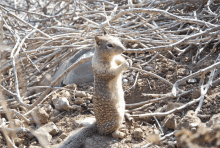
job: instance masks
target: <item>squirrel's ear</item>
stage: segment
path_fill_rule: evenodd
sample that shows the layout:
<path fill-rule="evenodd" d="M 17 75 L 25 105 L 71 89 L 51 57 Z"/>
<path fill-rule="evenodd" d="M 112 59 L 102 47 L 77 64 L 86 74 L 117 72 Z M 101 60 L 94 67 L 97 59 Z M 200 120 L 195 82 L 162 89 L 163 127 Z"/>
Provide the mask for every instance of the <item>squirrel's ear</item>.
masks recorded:
<path fill-rule="evenodd" d="M 101 39 L 97 36 L 95 36 L 95 40 L 96 44 L 100 45 L 101 43 Z"/>

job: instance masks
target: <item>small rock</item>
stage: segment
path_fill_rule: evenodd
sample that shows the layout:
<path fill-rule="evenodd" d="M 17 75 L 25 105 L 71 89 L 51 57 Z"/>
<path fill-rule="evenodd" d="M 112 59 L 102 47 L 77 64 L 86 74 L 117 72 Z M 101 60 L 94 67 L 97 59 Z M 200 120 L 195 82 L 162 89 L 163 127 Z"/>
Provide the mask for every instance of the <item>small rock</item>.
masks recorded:
<path fill-rule="evenodd" d="M 170 69 L 166 68 L 162 68 L 161 72 L 164 73 L 165 73 Z"/>
<path fill-rule="evenodd" d="M 220 113 L 218 114 L 216 114 L 211 117 L 211 118 L 206 124 L 207 127 L 211 127 L 212 128 L 216 126 L 220 125 Z"/>
<path fill-rule="evenodd" d="M 166 112 L 172 110 L 181 106 L 185 104 L 182 103 L 174 102 L 168 102 L 168 106 L 167 107 Z M 180 110 L 179 112 L 181 112 Z"/>
<path fill-rule="evenodd" d="M 170 71 L 174 71 L 175 69 L 175 67 L 171 65 L 169 65 L 168 68 Z"/>
<path fill-rule="evenodd" d="M 47 132 L 54 136 L 55 135 L 59 132 L 59 130 L 53 122 L 50 122 L 46 124 L 37 129 L 37 131 L 46 132 Z"/>
<path fill-rule="evenodd" d="M 65 88 L 73 90 L 77 89 L 77 85 L 74 83 L 71 84 L 67 85 L 66 84 Z"/>
<path fill-rule="evenodd" d="M 155 69 L 150 66 L 146 66 L 142 69 L 149 71 L 154 71 Z"/>
<path fill-rule="evenodd" d="M 75 97 L 86 97 L 88 95 L 83 91 L 76 91 L 75 93 Z"/>
<path fill-rule="evenodd" d="M 75 98 L 75 104 L 80 105 L 84 102 L 83 98 Z"/>
<path fill-rule="evenodd" d="M 59 104 L 62 109 L 67 111 L 67 109 L 68 111 L 70 106 L 69 105 L 69 100 L 68 102 L 67 98 L 62 97 L 64 98 L 59 99 Z"/>
<path fill-rule="evenodd" d="M 164 64 L 168 62 L 167 58 L 164 58 L 160 61 L 163 62 L 164 62 Z"/>
<path fill-rule="evenodd" d="M 77 106 L 77 109 L 75 109 L 79 112 L 82 112 L 82 107 L 81 106 Z"/>
<path fill-rule="evenodd" d="M 52 122 L 57 122 L 58 120 L 59 119 L 55 117 L 51 117 L 50 120 Z"/>
<path fill-rule="evenodd" d="M 71 95 L 68 91 L 64 90 L 63 90 L 60 92 L 59 93 L 62 97 L 69 98 L 71 97 Z"/>
<path fill-rule="evenodd" d="M 44 146 L 49 146 L 51 139 L 52 141 L 52 136 L 47 132 L 43 132 L 39 130 L 34 130 L 36 131 L 32 132 L 34 136 L 38 139 L 39 143 Z"/>
<path fill-rule="evenodd" d="M 182 76 L 189 75 L 189 71 L 188 70 L 184 68 L 181 68 L 177 70 L 177 74 L 178 76 Z"/>
<path fill-rule="evenodd" d="M 21 127 L 25 127 L 24 126 L 23 122 L 18 119 L 14 119 L 13 118 L 12 123 L 14 127 L 15 128 Z M 12 127 L 11 126 L 11 124 L 9 124 L 9 128 L 12 128 L 14 128 Z"/>
<path fill-rule="evenodd" d="M 71 107 L 70 105 L 70 110 L 73 111 L 77 110 L 81 110 L 81 106 L 76 105 L 72 105 Z"/>
<path fill-rule="evenodd" d="M 58 100 L 59 102 L 59 98 L 57 97 L 53 97 L 52 100 L 53 104 L 55 107 L 55 109 L 60 110 L 58 111 L 62 110 L 61 105 L 60 107 Z"/>
<path fill-rule="evenodd" d="M 62 139 L 58 137 L 56 141 L 58 142 L 56 143 L 61 143 L 62 141 Z"/>
<path fill-rule="evenodd" d="M 43 124 L 48 122 L 49 116 L 45 110 L 42 108 L 38 107 L 34 109 L 31 113 L 32 116 L 34 121 L 35 121 L 35 123 L 39 124 Z"/>
<path fill-rule="evenodd" d="M 125 133 L 118 131 L 116 131 L 112 133 L 112 137 L 115 138 L 120 138 L 121 139 L 125 137 L 127 135 Z"/>
<path fill-rule="evenodd" d="M 142 139 L 143 137 L 143 133 L 142 129 L 138 128 L 136 128 L 133 133 L 133 137 L 135 138 Z"/>
<path fill-rule="evenodd" d="M 126 84 L 128 84 L 129 80 L 128 82 L 128 79 L 123 79 L 123 83 Z"/>
<path fill-rule="evenodd" d="M 64 139 L 68 136 L 67 135 L 66 133 L 62 133 L 59 137 L 59 138 Z"/>
<path fill-rule="evenodd" d="M 53 103 L 53 104 L 57 110 L 69 110 L 70 106 L 69 105 L 69 100 L 68 102 L 67 98 L 64 97 L 62 98 L 57 97 L 52 99 Z"/>
<path fill-rule="evenodd" d="M 147 135 L 146 140 L 149 142 L 156 142 L 160 140 L 160 138 L 159 134 L 154 134 L 150 135 Z"/>
<path fill-rule="evenodd" d="M 177 125 L 177 129 L 181 129 L 182 127 L 187 129 L 191 129 L 193 125 L 193 128 L 199 125 L 200 123 L 201 125 L 201 121 L 200 118 L 196 116 L 195 112 L 193 110 L 189 110 L 187 113 L 180 121 Z"/>
<path fill-rule="evenodd" d="M 187 81 L 188 84 L 192 84 L 197 83 L 197 80 L 193 78 L 188 80 Z"/>
<path fill-rule="evenodd" d="M 199 88 L 193 88 L 193 90 L 191 94 L 193 99 L 196 99 L 200 97 L 201 93 Z"/>
<path fill-rule="evenodd" d="M 46 111 L 48 115 L 52 115 L 51 114 L 53 110 L 52 106 L 50 104 L 47 104 L 43 105 L 44 110 Z"/>
<path fill-rule="evenodd" d="M 173 79 L 173 75 L 166 75 L 166 79 L 168 80 L 172 80 Z"/>
<path fill-rule="evenodd" d="M 91 92 L 93 92 L 93 87 L 91 85 L 89 88 L 90 93 Z"/>
<path fill-rule="evenodd" d="M 143 82 L 137 82 L 138 87 L 139 87 L 143 86 Z"/>
<path fill-rule="evenodd" d="M 96 120 L 95 118 L 86 118 L 81 122 L 80 127 L 85 127 L 93 124 Z"/>
<path fill-rule="evenodd" d="M 174 114 L 171 114 L 165 117 L 167 118 L 164 119 L 164 123 L 167 128 L 172 129 L 176 129 L 177 123 L 179 122 L 180 118 L 180 117 Z"/>
<path fill-rule="evenodd" d="M 203 124 L 198 126 L 196 133 L 195 131 L 191 132 L 193 131 L 186 129 L 183 128 L 175 133 L 175 138 L 177 142 L 177 147 L 188 147 L 192 148 L 197 147 L 219 147 L 219 142 L 220 127 L 215 127 L 214 129 L 208 128 Z"/>
<path fill-rule="evenodd" d="M 92 100 L 93 95 L 87 94 L 87 97 L 84 99 L 91 100 Z"/>

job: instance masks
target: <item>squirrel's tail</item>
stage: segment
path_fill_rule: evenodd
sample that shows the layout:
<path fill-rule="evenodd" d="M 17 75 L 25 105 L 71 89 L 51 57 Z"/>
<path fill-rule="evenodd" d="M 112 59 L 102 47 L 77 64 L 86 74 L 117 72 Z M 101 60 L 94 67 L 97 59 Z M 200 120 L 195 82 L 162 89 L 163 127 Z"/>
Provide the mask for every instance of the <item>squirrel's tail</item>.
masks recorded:
<path fill-rule="evenodd" d="M 64 141 L 55 148 L 80 148 L 83 144 L 87 137 L 91 136 L 93 134 L 98 131 L 97 126 L 96 122 L 95 124 L 94 122 L 93 124 L 87 127 L 85 127 L 79 130 L 75 133 L 70 134 L 65 140 L 66 141 Z"/>

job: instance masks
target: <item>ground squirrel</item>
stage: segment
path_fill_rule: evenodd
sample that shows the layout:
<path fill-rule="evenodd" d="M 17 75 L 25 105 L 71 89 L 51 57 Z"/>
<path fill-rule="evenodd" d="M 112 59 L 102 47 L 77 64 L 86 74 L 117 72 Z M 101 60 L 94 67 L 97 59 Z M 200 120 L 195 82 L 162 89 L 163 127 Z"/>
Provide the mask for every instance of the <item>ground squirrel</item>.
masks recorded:
<path fill-rule="evenodd" d="M 97 131 L 101 134 L 105 135 L 110 134 L 114 132 L 118 132 L 118 130 L 122 124 L 124 116 L 125 107 L 124 94 L 122 86 L 122 72 L 128 68 L 131 64 L 131 60 L 125 60 L 121 55 L 125 48 L 122 44 L 118 38 L 107 35 L 102 36 L 95 36 L 95 46 L 96 46 L 94 54 L 92 61 L 92 65 L 94 74 L 94 92 L 93 96 L 94 110 L 96 121 L 95 123 L 88 127 L 86 127 L 80 130 L 75 134 L 71 134 L 65 141 L 58 146 L 60 148 L 77 148 L 81 146 L 86 138 L 91 135 Z"/>

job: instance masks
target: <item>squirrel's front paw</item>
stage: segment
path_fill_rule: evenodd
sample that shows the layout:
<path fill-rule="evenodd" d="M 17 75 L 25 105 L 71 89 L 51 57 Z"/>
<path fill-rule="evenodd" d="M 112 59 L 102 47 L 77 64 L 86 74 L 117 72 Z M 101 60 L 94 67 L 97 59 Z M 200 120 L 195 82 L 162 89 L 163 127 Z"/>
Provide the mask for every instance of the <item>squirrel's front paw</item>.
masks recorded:
<path fill-rule="evenodd" d="M 132 60 L 131 59 L 127 59 L 124 64 L 125 64 L 126 68 L 128 68 L 132 66 Z"/>
<path fill-rule="evenodd" d="M 132 60 L 131 59 L 127 59 L 128 64 L 129 62 L 129 67 L 133 66 L 132 65 Z"/>

